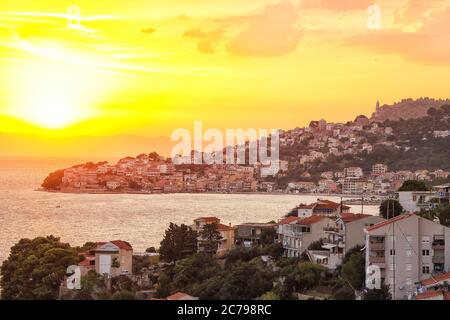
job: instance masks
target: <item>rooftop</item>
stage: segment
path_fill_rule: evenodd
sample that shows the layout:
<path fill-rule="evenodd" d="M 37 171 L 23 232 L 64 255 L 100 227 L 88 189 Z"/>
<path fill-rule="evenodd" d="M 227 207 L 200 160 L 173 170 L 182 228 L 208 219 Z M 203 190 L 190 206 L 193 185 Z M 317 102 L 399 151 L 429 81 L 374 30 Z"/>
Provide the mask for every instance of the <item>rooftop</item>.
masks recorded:
<path fill-rule="evenodd" d="M 409 213 L 405 214 L 402 214 L 388 220 L 384 221 L 383 221 L 372 226 L 367 228 L 366 230 L 369 232 L 386 226 L 391 224 L 402 220 L 407 219 L 413 216 L 417 216 L 413 213 Z"/>
<path fill-rule="evenodd" d="M 425 286 L 430 286 L 435 285 L 441 282 L 446 281 L 450 281 L 450 272 L 445 273 L 436 275 L 431 278 L 426 279 L 421 281 L 421 284 Z"/>

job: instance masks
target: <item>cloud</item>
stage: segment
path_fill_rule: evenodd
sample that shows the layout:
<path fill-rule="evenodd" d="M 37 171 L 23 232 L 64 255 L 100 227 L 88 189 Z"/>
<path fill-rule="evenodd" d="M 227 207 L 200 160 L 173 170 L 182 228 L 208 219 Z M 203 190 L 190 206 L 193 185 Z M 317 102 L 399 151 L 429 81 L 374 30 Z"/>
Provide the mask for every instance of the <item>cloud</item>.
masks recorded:
<path fill-rule="evenodd" d="M 145 28 L 141 30 L 142 33 L 151 34 L 155 32 L 157 30 L 153 28 Z"/>
<path fill-rule="evenodd" d="M 290 1 L 283 1 L 276 4 L 266 6 L 263 12 L 258 14 L 238 18 L 233 20 L 239 22 L 244 22 L 249 25 L 234 37 L 227 46 L 227 50 L 234 55 L 243 56 L 253 56 L 262 57 L 279 56 L 287 54 L 295 50 L 299 43 L 302 36 L 302 32 L 297 26 L 300 16 L 299 7 Z"/>
<path fill-rule="evenodd" d="M 183 35 L 183 37 L 196 39 L 200 39 L 197 46 L 198 51 L 203 53 L 210 54 L 215 53 L 216 49 L 223 40 L 223 36 L 224 32 L 222 29 L 216 29 L 207 33 L 199 28 L 194 28 L 186 31 Z"/>
<path fill-rule="evenodd" d="M 375 2 L 372 0 L 303 0 L 301 4 L 302 8 L 309 9 L 316 9 L 337 10 L 363 10 Z"/>
<path fill-rule="evenodd" d="M 183 37 L 192 38 L 203 38 L 207 36 L 207 33 L 203 31 L 199 28 L 193 28 L 191 29 L 190 29 L 185 32 L 184 31 Z"/>
<path fill-rule="evenodd" d="M 424 20 L 423 26 L 414 32 L 405 32 L 394 30 L 390 30 L 375 32 L 354 36 L 346 40 L 348 45 L 367 47 L 375 52 L 394 54 L 398 54 L 418 62 L 430 64 L 445 64 L 450 63 L 450 6 L 447 7 L 433 12 L 434 13 Z"/>

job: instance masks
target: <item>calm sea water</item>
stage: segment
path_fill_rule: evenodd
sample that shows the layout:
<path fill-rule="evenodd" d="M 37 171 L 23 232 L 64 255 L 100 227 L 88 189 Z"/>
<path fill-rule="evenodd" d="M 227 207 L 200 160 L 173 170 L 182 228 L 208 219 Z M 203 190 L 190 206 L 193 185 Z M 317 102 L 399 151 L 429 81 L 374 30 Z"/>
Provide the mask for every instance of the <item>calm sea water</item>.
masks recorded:
<path fill-rule="evenodd" d="M 170 222 L 191 224 L 193 219 L 203 216 L 218 216 L 223 223 L 266 222 L 278 219 L 299 203 L 308 203 L 316 201 L 317 196 L 251 194 L 247 195 L 212 194 L 113 195 L 67 194 L 50 193 L 35 191 L 49 172 L 86 161 L 86 159 L 0 159 L 0 262 L 7 258 L 10 247 L 22 238 L 30 238 L 38 236 L 54 235 L 73 245 L 81 245 L 88 241 L 100 241 L 120 239 L 129 241 L 138 252 L 150 246 L 159 246 L 164 231 Z M 364 212 L 375 214 L 379 208 L 367 205 Z M 361 208 L 355 205 L 352 212 L 359 213 Z M 340 201 L 335 197 L 328 197 L 329 200 Z"/>

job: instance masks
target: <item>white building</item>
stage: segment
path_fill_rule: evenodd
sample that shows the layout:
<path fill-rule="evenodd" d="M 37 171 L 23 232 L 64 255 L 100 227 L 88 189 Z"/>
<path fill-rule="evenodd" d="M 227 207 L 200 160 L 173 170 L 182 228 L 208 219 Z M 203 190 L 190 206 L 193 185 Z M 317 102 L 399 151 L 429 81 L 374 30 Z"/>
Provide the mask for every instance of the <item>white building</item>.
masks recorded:
<path fill-rule="evenodd" d="M 312 243 L 325 237 L 324 231 L 324 227 L 331 226 L 334 222 L 334 220 L 328 217 L 321 215 L 314 215 L 306 218 L 293 217 L 288 217 L 280 221 L 278 225 L 278 229 L 277 233 L 285 251 L 285 255 L 288 257 L 299 257 L 308 247 Z"/>
<path fill-rule="evenodd" d="M 430 209 L 434 206 L 431 202 L 432 199 L 437 197 L 437 194 L 435 192 L 425 191 L 398 191 L 399 198 L 398 199 L 400 203 L 406 212 L 418 212 L 422 210 L 422 209 L 426 210 Z"/>
<path fill-rule="evenodd" d="M 372 175 L 377 175 L 384 174 L 388 172 L 388 166 L 384 164 L 376 164 L 372 166 Z"/>
<path fill-rule="evenodd" d="M 366 266 L 374 265 L 379 268 L 381 279 L 386 284 L 390 286 L 391 293 L 394 299 L 407 299 L 412 297 L 419 282 L 438 274 L 450 271 L 450 228 L 429 220 L 412 213 L 408 213 L 386 220 L 366 229 Z"/>

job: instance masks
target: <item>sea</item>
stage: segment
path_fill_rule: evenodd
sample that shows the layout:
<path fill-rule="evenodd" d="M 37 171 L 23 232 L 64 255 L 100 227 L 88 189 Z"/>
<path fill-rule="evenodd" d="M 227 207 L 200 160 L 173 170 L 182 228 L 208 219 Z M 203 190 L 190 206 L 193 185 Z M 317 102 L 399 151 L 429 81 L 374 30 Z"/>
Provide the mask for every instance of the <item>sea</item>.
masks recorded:
<path fill-rule="evenodd" d="M 277 221 L 291 209 L 301 203 L 311 203 L 317 200 L 318 195 L 258 194 L 152 194 L 148 195 L 134 194 L 69 194 L 45 192 L 37 190 L 48 173 L 77 164 L 102 159 L 58 158 L 0 158 L 0 264 L 8 257 L 11 247 L 21 239 L 42 236 L 53 235 L 74 246 L 90 241 L 125 240 L 132 244 L 135 251 L 142 251 L 151 246 L 158 247 L 164 233 L 170 222 L 181 224 L 192 224 L 194 219 L 203 216 L 216 216 L 225 224 L 236 224 L 248 222 L 262 222 Z M 378 206 L 364 206 L 364 213 L 378 214 Z M 361 206 L 352 206 L 352 212 L 359 214 L 362 210 Z M 340 201 L 339 197 L 325 197 L 320 198 Z"/>

